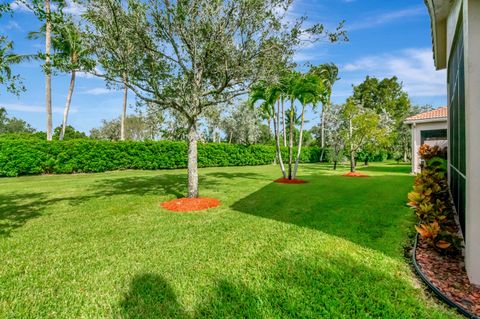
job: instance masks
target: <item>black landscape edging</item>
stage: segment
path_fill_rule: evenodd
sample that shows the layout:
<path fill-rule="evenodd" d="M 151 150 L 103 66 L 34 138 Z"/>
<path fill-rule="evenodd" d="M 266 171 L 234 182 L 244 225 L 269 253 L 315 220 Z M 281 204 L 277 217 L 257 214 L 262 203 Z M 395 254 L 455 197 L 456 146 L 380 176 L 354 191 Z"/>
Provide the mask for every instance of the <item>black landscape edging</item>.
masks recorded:
<path fill-rule="evenodd" d="M 465 309 L 455 302 L 449 298 L 444 294 L 431 282 L 429 280 L 421 270 L 417 262 L 416 257 L 416 253 L 418 242 L 419 233 L 415 235 L 415 241 L 412 258 L 414 267 L 417 273 L 422 280 L 435 294 L 438 299 L 444 302 L 450 306 L 454 308 L 461 314 L 468 318 L 475 319 L 480 319 L 479 317 Z"/>

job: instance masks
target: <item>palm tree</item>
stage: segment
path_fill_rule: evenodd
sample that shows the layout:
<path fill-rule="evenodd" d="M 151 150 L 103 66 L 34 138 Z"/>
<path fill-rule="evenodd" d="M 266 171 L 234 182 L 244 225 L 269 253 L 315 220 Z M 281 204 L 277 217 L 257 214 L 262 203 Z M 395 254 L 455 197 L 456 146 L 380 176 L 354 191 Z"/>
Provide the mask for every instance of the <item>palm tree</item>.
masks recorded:
<path fill-rule="evenodd" d="M 266 113 L 269 117 L 273 119 L 276 147 L 276 151 L 282 173 L 284 178 L 286 178 L 286 174 L 281 152 L 280 142 L 279 121 L 279 107 L 277 112 L 275 112 L 275 105 L 279 98 L 281 93 L 281 91 L 278 86 L 267 86 L 264 82 L 256 84 L 252 88 L 250 94 L 249 100 L 249 104 L 252 108 L 258 101 L 263 101 L 259 107 L 262 111 L 262 113 Z"/>
<path fill-rule="evenodd" d="M 319 96 L 320 98 L 319 100 L 322 104 L 322 108 L 320 121 L 321 127 L 321 152 L 320 161 L 323 161 L 324 152 L 325 144 L 325 121 L 326 119 L 325 114 L 329 111 L 331 104 L 331 98 L 333 86 L 336 81 L 339 80 L 338 75 L 338 67 L 332 63 L 327 64 L 323 64 L 315 67 L 316 66 L 311 67 L 309 72 L 321 78 L 323 80 L 318 84 L 322 85 L 318 88 L 325 93 Z"/>
<path fill-rule="evenodd" d="M 90 52 L 84 44 L 81 33 L 73 23 L 74 22 L 68 22 L 60 27 L 55 29 L 54 36 L 52 40 L 53 48 L 55 52 L 55 59 L 54 66 L 66 71 L 70 71 L 70 83 L 68 91 L 66 103 L 64 109 L 62 124 L 62 129 L 60 133 L 59 140 L 63 140 L 67 124 L 76 77 L 76 72 L 90 68 L 93 64 L 92 60 L 89 59 Z"/>
<path fill-rule="evenodd" d="M 51 44 L 54 51 L 53 67 L 54 67 L 64 72 L 70 72 L 70 82 L 63 114 L 62 127 L 59 137 L 59 140 L 63 140 L 65 134 L 65 130 L 67 126 L 69 112 L 70 110 L 73 93 L 75 87 L 76 75 L 77 71 L 92 69 L 95 63 L 89 58 L 90 54 L 89 50 L 84 43 L 81 33 L 72 21 L 67 21 L 59 25 L 55 25 L 53 29 L 53 35 L 51 39 Z M 28 37 L 34 39 L 47 34 L 47 33 L 42 30 L 39 32 L 31 32 Z M 46 30 L 46 25 L 44 29 Z"/>
<path fill-rule="evenodd" d="M 295 166 L 293 170 L 292 179 L 296 178 L 297 171 L 301 156 L 301 152 L 303 140 L 303 134 L 305 119 L 305 110 L 307 105 L 310 104 L 315 105 L 322 95 L 324 94 L 325 90 L 321 80 L 318 76 L 311 74 L 306 74 L 301 76 L 294 82 L 293 93 L 294 95 L 300 103 L 301 105 L 300 124 L 299 137 L 297 149 L 297 154 L 295 162 Z"/>
<path fill-rule="evenodd" d="M 46 18 L 45 33 L 45 62 L 46 100 L 46 108 L 47 122 L 46 126 L 47 140 L 51 142 L 53 134 L 52 113 L 52 108 L 51 85 L 51 29 L 52 29 L 51 16 L 50 0 L 45 0 L 45 14 Z"/>
<path fill-rule="evenodd" d="M 19 80 L 19 77 L 12 73 L 11 65 L 19 63 L 28 58 L 27 56 L 22 56 L 12 53 L 13 47 L 13 42 L 8 40 L 5 36 L 0 36 L 0 85 L 5 86 L 7 91 L 14 94 L 18 94 L 25 89 Z"/>

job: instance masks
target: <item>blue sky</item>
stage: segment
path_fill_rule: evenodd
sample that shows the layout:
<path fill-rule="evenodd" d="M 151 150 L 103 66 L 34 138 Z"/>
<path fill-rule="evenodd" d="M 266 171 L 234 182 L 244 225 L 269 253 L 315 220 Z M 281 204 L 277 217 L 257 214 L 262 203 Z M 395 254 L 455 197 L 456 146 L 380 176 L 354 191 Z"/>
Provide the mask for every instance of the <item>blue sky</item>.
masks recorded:
<path fill-rule="evenodd" d="M 414 104 L 429 104 L 438 107 L 446 105 L 446 76 L 444 71 L 435 71 L 433 64 L 430 31 L 430 21 L 423 0 L 406 0 L 396 1 L 374 0 L 296 0 L 287 15 L 291 18 L 307 15 L 309 23 L 323 23 L 332 30 L 340 20 L 346 20 L 345 28 L 348 32 L 350 41 L 346 43 L 333 44 L 321 43 L 301 47 L 295 57 L 295 61 L 301 65 L 307 63 L 317 64 L 332 62 L 339 66 L 341 79 L 336 83 L 333 93 L 333 101 L 340 104 L 352 93 L 352 84 L 360 84 L 367 75 L 383 78 L 396 75 L 402 81 Z M 99 126 L 102 119 L 111 119 L 119 116 L 122 103 L 122 91 L 108 90 L 102 80 L 86 75 L 79 75 L 72 103 L 72 111 L 68 121 L 77 129 L 87 132 L 92 128 Z M 19 97 L 9 95 L 0 89 L 0 106 L 5 107 L 10 114 L 28 121 L 38 130 L 44 130 L 45 124 L 44 103 L 44 76 L 38 63 L 25 63 L 15 67 L 15 71 L 21 74 L 28 90 Z M 0 21 L 0 33 L 5 34 L 15 42 L 16 51 L 20 53 L 33 53 L 43 49 L 43 43 L 26 39 L 27 32 L 38 29 L 40 24 L 32 14 L 17 6 L 13 18 L 3 17 Z M 67 92 L 69 77 L 64 75 L 54 76 L 53 85 L 54 127 L 61 123 L 61 115 Z M 129 113 L 133 113 L 134 99 L 131 93 Z M 72 6 L 67 9 L 74 13 L 78 13 L 79 7 Z M 311 112 L 307 117 L 314 120 L 317 116 Z"/>

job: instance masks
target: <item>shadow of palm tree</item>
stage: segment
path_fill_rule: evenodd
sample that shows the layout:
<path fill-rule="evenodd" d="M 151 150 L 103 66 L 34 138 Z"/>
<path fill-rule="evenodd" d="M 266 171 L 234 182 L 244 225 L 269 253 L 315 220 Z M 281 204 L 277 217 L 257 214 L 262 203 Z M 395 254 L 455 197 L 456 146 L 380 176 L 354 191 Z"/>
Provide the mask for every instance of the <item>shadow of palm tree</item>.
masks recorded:
<path fill-rule="evenodd" d="M 149 273 L 133 277 L 130 288 L 120 304 L 121 317 L 126 319 L 137 318 L 175 318 L 186 319 L 209 318 L 365 318 L 369 317 L 386 318 L 449 318 L 448 314 L 433 303 L 428 304 L 423 297 L 419 297 L 420 290 L 407 278 L 389 268 L 376 268 L 374 263 L 364 263 L 363 260 L 346 255 L 330 255 L 326 258 L 309 257 L 299 254 L 279 259 L 272 268 L 263 270 L 260 284 L 253 289 L 237 279 L 220 279 L 210 288 L 202 288 L 200 302 L 193 310 L 187 311 L 178 301 L 178 297 L 168 282 L 160 275 Z"/>
<path fill-rule="evenodd" d="M 392 251 L 393 243 L 404 242 L 404 229 L 409 226 L 409 220 L 404 217 L 410 213 L 405 204 L 405 197 L 411 186 L 411 177 L 407 175 L 401 175 L 391 176 L 385 175 L 364 179 L 354 179 L 341 176 L 329 175 L 308 178 L 309 183 L 301 185 L 282 185 L 271 183 L 264 187 L 231 205 L 231 209 L 244 213 L 313 229 L 337 236 L 367 247 L 381 251 L 386 254 L 398 256 L 397 251 Z"/>
<path fill-rule="evenodd" d="M 177 302 L 177 298 L 173 290 L 166 280 L 160 276 L 153 274 L 143 274 L 132 279 L 129 292 L 126 295 L 120 305 L 121 309 L 121 316 L 126 319 L 143 318 L 188 318 Z"/>

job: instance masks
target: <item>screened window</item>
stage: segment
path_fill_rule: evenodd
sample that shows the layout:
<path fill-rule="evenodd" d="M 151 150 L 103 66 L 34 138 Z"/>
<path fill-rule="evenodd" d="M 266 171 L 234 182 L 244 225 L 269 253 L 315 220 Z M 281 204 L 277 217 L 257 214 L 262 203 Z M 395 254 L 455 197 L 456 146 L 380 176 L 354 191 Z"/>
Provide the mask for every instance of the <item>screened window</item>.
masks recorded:
<path fill-rule="evenodd" d="M 465 197 L 466 175 L 465 111 L 465 84 L 464 61 L 463 21 L 460 17 L 459 26 L 455 36 L 448 67 L 448 87 L 449 109 L 449 136 L 450 146 L 449 150 L 450 160 L 450 175 L 449 179 L 451 191 L 456 208 L 459 215 L 462 230 L 465 237 Z"/>

